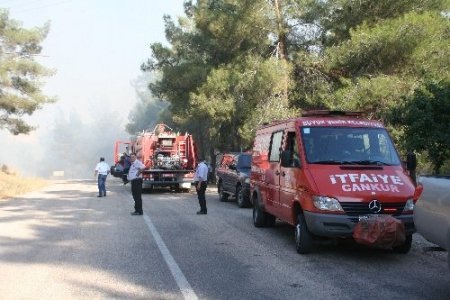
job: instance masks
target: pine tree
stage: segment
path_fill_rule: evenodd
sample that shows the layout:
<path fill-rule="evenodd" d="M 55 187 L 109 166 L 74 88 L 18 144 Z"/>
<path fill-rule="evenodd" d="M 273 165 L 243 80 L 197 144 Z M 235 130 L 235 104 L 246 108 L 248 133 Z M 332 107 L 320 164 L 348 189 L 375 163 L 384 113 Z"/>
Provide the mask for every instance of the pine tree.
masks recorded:
<path fill-rule="evenodd" d="M 54 102 L 54 99 L 43 94 L 41 90 L 41 77 L 50 76 L 53 72 L 35 61 L 35 56 L 40 54 L 42 49 L 41 44 L 48 32 L 49 28 L 49 23 L 40 28 L 26 29 L 22 27 L 20 22 L 10 19 L 7 11 L 0 8 L 0 129 L 6 129 L 15 135 L 30 132 L 33 128 L 23 120 L 23 115 L 31 115 L 37 110 L 41 108 L 44 104 Z"/>

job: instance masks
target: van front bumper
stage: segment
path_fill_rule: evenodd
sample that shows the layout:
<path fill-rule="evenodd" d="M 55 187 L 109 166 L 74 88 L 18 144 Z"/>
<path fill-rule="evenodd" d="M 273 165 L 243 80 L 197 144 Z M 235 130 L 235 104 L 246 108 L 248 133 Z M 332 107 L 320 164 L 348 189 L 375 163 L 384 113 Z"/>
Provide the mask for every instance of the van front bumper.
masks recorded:
<path fill-rule="evenodd" d="M 354 227 L 358 222 L 359 218 L 347 215 L 324 214 L 305 211 L 303 211 L 307 225 L 310 232 L 318 236 L 327 237 L 343 237 L 345 238 L 352 237 Z M 409 215 L 405 215 L 393 216 L 397 219 L 403 222 L 405 226 L 405 231 L 406 235 L 410 235 L 415 232 L 415 228 L 413 218 L 413 214 Z"/>

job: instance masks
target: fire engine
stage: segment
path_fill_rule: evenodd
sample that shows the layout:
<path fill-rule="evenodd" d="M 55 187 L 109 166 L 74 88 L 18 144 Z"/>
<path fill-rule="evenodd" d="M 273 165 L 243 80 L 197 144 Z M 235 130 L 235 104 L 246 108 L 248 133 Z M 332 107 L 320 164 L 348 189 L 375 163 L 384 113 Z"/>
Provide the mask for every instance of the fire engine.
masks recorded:
<path fill-rule="evenodd" d="M 152 131 L 144 131 L 131 138 L 130 141 L 116 141 L 115 146 L 115 165 L 111 173 L 117 177 L 121 177 L 126 171 L 126 162 L 127 156 L 132 152 L 136 153 L 137 158 L 145 164 L 146 168 L 143 172 L 143 188 L 150 189 L 157 187 L 168 187 L 178 190 L 185 190 L 189 189 L 195 174 L 195 167 L 197 163 L 196 148 L 192 135 L 187 133 L 183 134 L 174 131 L 168 126 L 164 124 L 157 124 Z M 125 146 L 125 151 L 121 151 Z"/>

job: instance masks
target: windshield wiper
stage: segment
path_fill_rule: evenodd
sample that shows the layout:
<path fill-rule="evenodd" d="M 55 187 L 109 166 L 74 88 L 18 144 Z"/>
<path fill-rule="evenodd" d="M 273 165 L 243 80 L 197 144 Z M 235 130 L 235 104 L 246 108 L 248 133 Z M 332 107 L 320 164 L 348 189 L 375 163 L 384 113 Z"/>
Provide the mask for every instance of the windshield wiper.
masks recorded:
<path fill-rule="evenodd" d="M 391 164 L 382 161 L 376 160 L 361 160 L 359 161 L 352 161 L 352 163 L 360 165 L 381 165 L 390 166 Z"/>
<path fill-rule="evenodd" d="M 314 161 L 310 163 L 313 164 L 320 164 L 339 165 L 375 165 L 379 166 L 384 165 L 388 166 L 392 164 L 389 164 L 381 161 L 375 160 L 364 160 L 354 161 L 350 161 L 344 160 L 346 161 L 334 160 L 323 160 L 321 161 Z"/>
<path fill-rule="evenodd" d="M 321 161 L 314 161 L 310 163 L 315 164 L 322 164 L 339 165 L 346 164 L 350 164 L 352 163 L 348 161 L 332 160 L 323 160 Z"/>

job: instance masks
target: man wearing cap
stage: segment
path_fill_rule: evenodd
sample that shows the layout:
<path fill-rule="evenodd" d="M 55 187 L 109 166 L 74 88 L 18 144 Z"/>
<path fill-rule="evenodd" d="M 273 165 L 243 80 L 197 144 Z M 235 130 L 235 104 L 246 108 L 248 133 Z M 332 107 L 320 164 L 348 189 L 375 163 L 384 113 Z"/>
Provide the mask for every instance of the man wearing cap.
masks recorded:
<path fill-rule="evenodd" d="M 101 157 L 99 162 L 96 166 L 94 174 L 95 177 L 97 177 L 99 194 L 97 197 L 107 196 L 106 195 L 106 184 L 105 186 L 107 175 L 109 174 L 110 170 L 110 169 L 109 165 L 105 162 L 103 157 Z"/>

